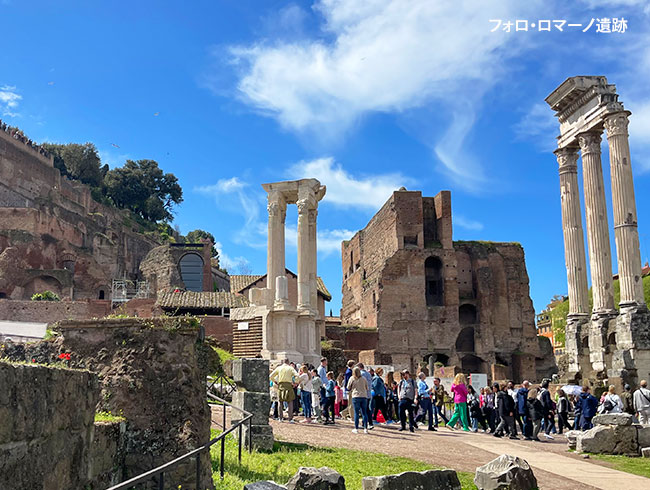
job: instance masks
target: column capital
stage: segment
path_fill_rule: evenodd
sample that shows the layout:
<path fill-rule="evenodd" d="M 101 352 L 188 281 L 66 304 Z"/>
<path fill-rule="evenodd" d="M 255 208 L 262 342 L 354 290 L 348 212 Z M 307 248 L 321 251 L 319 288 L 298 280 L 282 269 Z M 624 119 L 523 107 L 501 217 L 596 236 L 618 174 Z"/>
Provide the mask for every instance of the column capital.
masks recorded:
<path fill-rule="evenodd" d="M 628 111 L 622 111 L 624 112 L 619 112 L 605 118 L 604 122 L 604 126 L 607 132 L 608 137 L 621 135 L 628 136 L 629 116 L 631 113 Z"/>
<path fill-rule="evenodd" d="M 565 173 L 577 173 L 578 148 L 574 147 L 566 147 L 564 148 L 560 148 L 554 151 L 555 156 L 556 155 L 559 167 L 560 174 Z"/>
<path fill-rule="evenodd" d="M 602 132 L 593 131 L 589 131 L 578 135 L 578 140 L 583 156 L 587 154 L 595 153 L 600 154 L 601 152 Z"/>
<path fill-rule="evenodd" d="M 267 209 L 270 217 L 274 217 L 279 216 L 283 218 L 286 212 L 287 203 L 284 197 L 281 192 L 276 191 L 272 191 L 268 193 L 268 200 Z"/>

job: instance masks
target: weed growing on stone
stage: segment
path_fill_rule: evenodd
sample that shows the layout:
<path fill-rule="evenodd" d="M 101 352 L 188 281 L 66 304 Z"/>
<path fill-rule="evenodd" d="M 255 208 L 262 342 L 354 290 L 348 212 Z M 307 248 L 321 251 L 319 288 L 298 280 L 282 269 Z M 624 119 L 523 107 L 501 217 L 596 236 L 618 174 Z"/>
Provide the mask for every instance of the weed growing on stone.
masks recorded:
<path fill-rule="evenodd" d="M 110 411 L 104 411 L 96 412 L 94 420 L 96 422 L 107 422 L 114 423 L 125 422 L 126 418 L 122 415 L 124 414 L 121 409 L 119 415 L 114 414 Z"/>

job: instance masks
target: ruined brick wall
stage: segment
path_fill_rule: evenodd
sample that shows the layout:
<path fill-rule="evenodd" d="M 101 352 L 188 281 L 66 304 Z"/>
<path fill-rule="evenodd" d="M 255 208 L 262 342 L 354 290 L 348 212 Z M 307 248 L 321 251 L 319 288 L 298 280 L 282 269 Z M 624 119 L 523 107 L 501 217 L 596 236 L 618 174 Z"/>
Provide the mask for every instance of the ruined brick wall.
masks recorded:
<path fill-rule="evenodd" d="M 0 362 L 0 452 L 0 488 L 7 490 L 21 489 L 44 490 L 75 488 L 83 488 L 87 481 L 87 468 L 91 459 L 90 446 L 93 436 L 95 407 L 99 397 L 97 376 L 89 372 L 25 364 L 15 364 Z"/>
<path fill-rule="evenodd" d="M 0 281 L 0 294 L 15 299 L 27 299 L 34 289 L 47 286 L 58 294 L 74 299 L 99 298 L 101 290 L 106 296 L 113 278 L 135 279 L 139 276 L 138 266 L 148 251 L 157 244 L 153 239 L 142 234 L 142 230 L 130 220 L 127 212 L 104 206 L 94 201 L 87 186 L 61 176 L 50 160 L 27 146 L 3 133 L 0 137 L 0 254 L 9 247 L 15 247 L 21 260 L 10 272 L 0 268 L 0 278 L 11 276 L 11 281 Z M 74 268 L 72 289 L 58 282 L 48 271 L 58 271 Z M 29 270 L 42 270 L 40 283 L 37 276 L 20 273 Z"/>
<path fill-rule="evenodd" d="M 109 301 L 94 300 L 74 301 L 61 301 L 57 302 L 49 301 L 13 300 L 4 299 L 0 299 L 0 320 L 19 321 L 38 321 L 52 323 L 63 320 L 72 319 L 86 319 L 95 317 L 100 318 L 105 316 L 111 312 L 111 306 Z"/>
<path fill-rule="evenodd" d="M 229 318 L 218 316 L 205 315 L 200 317 L 201 323 L 205 330 L 205 335 L 212 337 L 218 342 L 221 347 L 232 351 L 233 335 L 233 323 Z"/>
<path fill-rule="evenodd" d="M 531 300 L 523 250 L 519 244 L 479 242 L 452 242 L 451 197 L 447 190 L 432 198 L 422 198 L 419 192 L 397 191 L 365 228 L 342 246 L 344 279 L 341 319 L 343 324 L 378 328 L 377 357 L 398 367 L 413 368 L 430 357 L 447 365 L 457 365 L 469 372 L 491 373 L 493 365 L 503 365 L 514 378 L 536 378 L 535 358 L 540 355 L 534 324 L 534 312 Z M 360 259 L 351 261 L 349 255 Z"/>

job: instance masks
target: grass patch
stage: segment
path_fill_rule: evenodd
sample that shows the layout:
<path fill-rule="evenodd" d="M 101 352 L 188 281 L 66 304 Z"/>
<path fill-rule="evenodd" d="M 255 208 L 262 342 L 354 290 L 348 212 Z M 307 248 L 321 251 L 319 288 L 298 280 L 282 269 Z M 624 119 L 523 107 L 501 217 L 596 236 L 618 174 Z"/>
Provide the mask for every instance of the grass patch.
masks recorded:
<path fill-rule="evenodd" d="M 97 422 L 108 422 L 115 423 L 124 422 L 127 420 L 123 416 L 115 415 L 110 412 L 102 411 L 97 413 L 96 411 L 94 421 Z"/>
<path fill-rule="evenodd" d="M 237 441 L 229 437 L 226 441 L 224 482 L 220 482 L 219 469 L 220 443 L 215 444 L 211 449 L 211 453 L 214 481 L 221 490 L 241 490 L 245 484 L 262 480 L 271 480 L 284 485 L 297 471 L 300 466 L 320 467 L 326 466 L 336 470 L 344 476 L 347 489 L 360 490 L 362 486 L 362 478 L 368 476 L 379 476 L 387 474 L 394 474 L 406 471 L 421 471 L 437 468 L 429 464 L 407 458 L 390 456 L 384 454 L 337 448 L 323 448 L 306 445 L 276 441 L 272 452 L 258 452 L 254 450 L 250 455 L 245 449 L 242 453 L 242 465 L 237 464 Z M 464 490 L 473 490 L 477 488 L 473 482 L 473 474 L 466 472 L 457 472 Z M 212 431 L 214 437 L 218 432 Z"/>
<path fill-rule="evenodd" d="M 222 366 L 227 360 L 234 360 L 238 358 L 233 354 L 230 352 L 224 349 L 217 347 L 212 347 L 213 349 L 218 355 L 221 361 Z"/>
<path fill-rule="evenodd" d="M 650 478 L 650 458 L 631 457 L 619 455 L 613 455 L 591 454 L 592 458 L 611 463 L 613 469 L 624 472 Z"/>

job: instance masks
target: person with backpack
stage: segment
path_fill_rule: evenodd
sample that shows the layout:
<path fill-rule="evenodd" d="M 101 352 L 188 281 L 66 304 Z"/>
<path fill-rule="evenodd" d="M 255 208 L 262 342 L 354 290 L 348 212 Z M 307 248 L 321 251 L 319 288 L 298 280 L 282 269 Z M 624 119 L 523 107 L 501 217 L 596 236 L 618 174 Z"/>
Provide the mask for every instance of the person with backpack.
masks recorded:
<path fill-rule="evenodd" d="M 358 433 L 359 425 L 359 419 L 362 418 L 363 422 L 363 429 L 364 433 L 368 433 L 368 421 L 367 398 L 367 392 L 370 391 L 370 387 L 367 382 L 366 378 L 362 376 L 361 369 L 357 366 L 355 366 L 352 371 L 352 375 L 349 380 L 347 386 L 348 391 L 351 393 L 352 405 L 354 409 L 354 421 L 355 427 L 352 431 L 354 434 Z"/>
<path fill-rule="evenodd" d="M 621 394 L 621 398 L 623 405 L 623 412 L 635 416 L 633 397 L 630 384 L 625 384 L 623 393 Z"/>
<path fill-rule="evenodd" d="M 467 403 L 467 399 L 468 391 L 466 378 L 464 374 L 460 373 L 455 376 L 450 390 L 454 395 L 454 401 L 455 405 L 454 412 L 446 427 L 453 431 L 455 426 L 459 419 L 460 420 L 464 431 L 469 432 L 470 430 L 468 426 Z"/>
<path fill-rule="evenodd" d="M 507 392 L 505 383 L 500 386 L 495 383 L 493 388 L 496 392 L 496 402 L 497 410 L 499 415 L 500 421 L 494 433 L 494 437 L 501 437 L 508 431 L 510 439 L 520 440 L 519 439 L 516 434 L 516 429 L 514 415 L 516 409 L 514 400 L 511 395 Z"/>
<path fill-rule="evenodd" d="M 559 396 L 557 404 L 558 422 L 558 430 L 559 434 L 562 434 L 564 429 L 571 430 L 571 426 L 569 423 L 568 416 L 571 405 L 565 393 L 562 389 L 558 389 L 558 396 Z"/>
<path fill-rule="evenodd" d="M 650 390 L 647 389 L 647 380 L 641 380 L 639 389 L 633 394 L 634 408 L 638 416 L 639 424 L 646 425 L 650 424 Z"/>
<path fill-rule="evenodd" d="M 418 392 L 419 405 L 422 412 L 422 417 L 419 421 L 423 421 L 426 415 L 428 422 L 428 431 L 434 431 L 436 430 L 433 425 L 434 419 L 434 412 L 432 400 L 432 396 L 433 390 L 426 384 L 426 376 L 424 372 L 420 372 L 418 376 L 417 386 Z M 418 420 L 417 416 L 415 420 Z"/>
<path fill-rule="evenodd" d="M 444 386 L 441 382 L 440 378 L 436 377 L 434 379 L 435 405 L 434 408 L 435 426 L 437 429 L 438 425 L 438 414 L 444 421 L 446 425 L 448 423 L 448 419 L 445 414 L 444 409 L 445 398 L 447 394 L 444 388 Z"/>
<path fill-rule="evenodd" d="M 479 397 L 473 387 L 470 384 L 468 387 L 468 394 L 467 401 L 471 425 L 473 433 L 478 431 L 478 425 L 480 424 L 484 432 L 488 431 L 487 430 L 487 426 L 483 414 L 480 403 Z"/>
<path fill-rule="evenodd" d="M 490 429 L 490 433 L 494 433 L 496 426 L 496 421 L 497 415 L 495 409 L 496 398 L 496 394 L 493 388 L 489 387 L 485 387 L 484 390 L 484 396 L 483 394 L 484 403 L 482 408 L 484 417 Z"/>
<path fill-rule="evenodd" d="M 542 410 L 544 431 L 546 439 L 552 440 L 553 436 L 550 435 L 551 430 L 554 426 L 554 404 L 552 400 L 548 389 L 550 382 L 547 378 L 542 383 L 538 395 L 539 400 L 542 406 Z"/>
<path fill-rule="evenodd" d="M 376 421 L 379 412 L 381 411 L 383 417 L 387 421 L 386 398 L 386 388 L 383 378 L 382 380 L 383 368 L 377 368 L 373 377 L 371 386 L 373 399 L 373 415 L 372 419 Z"/>
<path fill-rule="evenodd" d="M 623 403 L 620 397 L 616 394 L 614 385 L 610 385 L 608 391 L 605 395 L 602 404 L 598 408 L 598 413 L 623 413 Z"/>
<path fill-rule="evenodd" d="M 588 385 L 584 385 L 576 403 L 576 409 L 580 415 L 579 424 L 580 430 L 585 431 L 593 427 L 592 420 L 597 413 L 598 399 L 589 393 L 590 389 Z"/>
<path fill-rule="evenodd" d="M 414 432 L 415 422 L 415 417 L 414 412 L 417 389 L 414 380 L 410 378 L 410 372 L 406 369 L 402 371 L 402 379 L 398 386 L 399 414 L 401 426 L 400 431 L 404 431 L 406 428 L 406 422 L 407 414 L 408 412 L 409 428 L 410 432 Z"/>
<path fill-rule="evenodd" d="M 533 429 L 532 422 L 529 417 L 529 412 L 527 402 L 530 383 L 526 380 L 524 380 L 521 387 L 516 393 L 517 395 L 517 411 L 522 421 L 523 425 L 522 430 L 525 440 L 532 440 L 531 436 Z"/>

